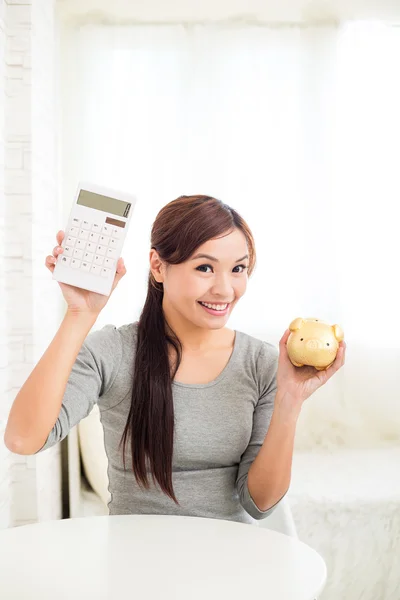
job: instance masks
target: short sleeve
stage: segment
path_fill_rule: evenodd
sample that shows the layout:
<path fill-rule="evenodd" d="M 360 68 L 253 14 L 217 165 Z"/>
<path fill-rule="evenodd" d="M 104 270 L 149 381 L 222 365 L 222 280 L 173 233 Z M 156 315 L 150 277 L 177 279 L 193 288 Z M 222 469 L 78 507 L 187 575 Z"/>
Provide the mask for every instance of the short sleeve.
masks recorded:
<path fill-rule="evenodd" d="M 86 338 L 73 365 L 65 390 L 59 415 L 44 445 L 35 454 L 43 451 L 53 446 L 65 438 L 73 427 L 89 414 L 101 396 L 108 392 L 112 385 L 118 372 L 122 356 L 122 344 L 120 334 L 115 325 L 105 325 L 102 329 L 90 332 Z"/>
<path fill-rule="evenodd" d="M 260 350 L 257 361 L 256 368 L 259 394 L 259 398 L 253 414 L 253 426 L 250 441 L 240 460 L 236 484 L 241 504 L 248 514 L 258 520 L 265 518 L 274 510 L 281 499 L 272 507 L 265 511 L 261 511 L 257 506 L 249 493 L 248 484 L 248 473 L 251 466 L 261 448 L 268 430 L 271 421 L 274 405 L 274 401 L 277 389 L 277 385 L 276 378 L 278 366 L 279 352 L 277 348 L 268 342 L 263 341 Z"/>

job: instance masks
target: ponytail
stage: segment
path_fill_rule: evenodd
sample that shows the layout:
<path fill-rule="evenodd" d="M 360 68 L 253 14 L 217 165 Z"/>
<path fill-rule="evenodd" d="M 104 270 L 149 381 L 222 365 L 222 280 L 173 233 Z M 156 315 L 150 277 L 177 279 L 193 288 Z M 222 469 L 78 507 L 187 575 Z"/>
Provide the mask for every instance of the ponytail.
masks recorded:
<path fill-rule="evenodd" d="M 172 479 L 172 464 L 174 429 L 174 410 L 172 390 L 172 381 L 168 349 L 168 341 L 173 345 L 179 357 L 177 369 L 181 359 L 181 346 L 179 340 L 166 332 L 166 324 L 162 307 L 163 295 L 163 284 L 156 282 L 151 273 L 149 275 L 147 297 L 138 324 L 137 344 L 131 407 L 120 444 L 123 442 L 123 457 L 125 470 L 125 449 L 129 432 L 131 436 L 131 448 L 133 463 L 133 471 L 140 487 L 149 488 L 145 462 L 147 454 L 154 483 L 158 482 L 162 490 L 179 505 L 173 490 Z"/>

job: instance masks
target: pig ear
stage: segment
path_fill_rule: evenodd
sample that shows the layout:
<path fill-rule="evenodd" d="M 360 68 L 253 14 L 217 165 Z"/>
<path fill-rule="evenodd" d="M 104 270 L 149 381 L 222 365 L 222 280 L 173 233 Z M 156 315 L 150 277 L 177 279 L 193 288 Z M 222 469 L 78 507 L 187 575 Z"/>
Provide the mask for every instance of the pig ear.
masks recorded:
<path fill-rule="evenodd" d="M 296 318 L 290 323 L 289 328 L 290 331 L 293 332 L 301 328 L 304 322 L 304 319 L 302 318 Z"/>
<path fill-rule="evenodd" d="M 334 335 L 338 342 L 341 342 L 344 338 L 344 333 L 342 329 L 339 325 L 336 324 L 332 326 L 332 327 L 334 334 Z"/>

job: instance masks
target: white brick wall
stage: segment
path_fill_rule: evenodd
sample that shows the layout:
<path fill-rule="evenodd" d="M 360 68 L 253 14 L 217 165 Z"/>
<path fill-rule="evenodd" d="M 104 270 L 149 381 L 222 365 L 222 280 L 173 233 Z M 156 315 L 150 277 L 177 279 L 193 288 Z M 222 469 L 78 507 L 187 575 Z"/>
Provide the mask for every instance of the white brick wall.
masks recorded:
<path fill-rule="evenodd" d="M 2 91 L 0 95 L 0 528 L 5 528 L 9 526 L 10 518 L 10 510 L 9 479 L 10 467 L 9 454 L 2 441 L 7 412 L 8 367 L 9 359 L 8 347 L 9 347 L 8 333 L 6 325 L 6 310 L 7 304 L 6 287 L 6 261 L 5 254 L 6 250 L 5 235 L 6 207 L 4 193 L 5 149 L 5 96 L 4 91 L 5 79 L 5 63 L 6 29 L 5 18 L 7 6 L 4 0 L 0 0 L 0 81 L 2 85 Z"/>
<path fill-rule="evenodd" d="M 61 471 L 60 448 L 51 449 L 37 456 L 27 457 L 13 455 L 4 447 L 3 436 L 9 409 L 18 391 L 49 344 L 59 325 L 61 313 L 61 296 L 57 285 L 52 282 L 51 276 L 44 266 L 44 260 L 55 244 L 55 233 L 60 227 L 59 217 L 60 211 L 58 197 L 56 63 L 58 59 L 58 35 L 55 19 L 55 0 L 37 0 L 31 5 L 30 0 L 0 0 L 0 77 L 5 94 L 0 94 L 0 529 L 43 520 L 61 518 Z"/>

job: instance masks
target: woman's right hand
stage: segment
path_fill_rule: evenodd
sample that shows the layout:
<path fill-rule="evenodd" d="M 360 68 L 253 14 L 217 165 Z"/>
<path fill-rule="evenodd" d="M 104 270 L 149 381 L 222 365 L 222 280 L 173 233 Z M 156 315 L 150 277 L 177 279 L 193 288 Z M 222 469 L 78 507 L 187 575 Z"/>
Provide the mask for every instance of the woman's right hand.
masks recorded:
<path fill-rule="evenodd" d="M 58 282 L 64 297 L 67 303 L 69 312 L 79 313 L 83 312 L 97 315 L 104 307 L 107 303 L 111 294 L 120 280 L 126 273 L 126 269 L 122 257 L 118 260 L 116 272 L 110 296 L 107 296 L 60 282 Z M 46 257 L 45 264 L 48 269 L 53 273 L 58 256 L 64 251 L 61 245 L 65 235 L 64 231 L 58 231 L 56 238 L 58 245 L 53 250 L 53 254 Z"/>

